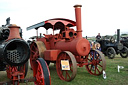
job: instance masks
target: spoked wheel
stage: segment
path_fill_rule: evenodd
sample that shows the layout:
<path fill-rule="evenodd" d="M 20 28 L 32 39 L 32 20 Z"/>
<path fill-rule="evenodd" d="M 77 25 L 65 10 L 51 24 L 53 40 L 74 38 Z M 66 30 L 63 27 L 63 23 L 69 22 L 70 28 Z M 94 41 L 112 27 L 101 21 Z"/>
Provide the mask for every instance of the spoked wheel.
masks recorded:
<path fill-rule="evenodd" d="M 37 62 L 33 62 L 33 67 L 34 65 L 33 70 L 33 75 L 36 79 L 36 80 L 35 83 L 34 81 L 35 85 L 51 85 L 51 82 L 49 69 L 46 63 L 43 58 L 39 58 L 35 61 Z"/>
<path fill-rule="evenodd" d="M 127 58 L 128 54 L 128 49 L 125 45 L 123 48 L 124 49 L 122 49 L 120 54 L 122 58 Z"/>
<path fill-rule="evenodd" d="M 61 80 L 70 81 L 74 79 L 76 75 L 77 71 L 77 66 L 75 57 L 72 53 L 68 51 L 63 51 L 65 52 L 61 52 L 58 56 L 56 62 L 56 68 L 58 75 L 59 76 Z M 62 70 L 62 66 L 61 62 L 64 61 L 65 61 L 65 60 L 69 62 L 69 69 L 67 70 Z"/>
<path fill-rule="evenodd" d="M 110 47 L 108 48 L 106 53 L 109 59 L 113 59 L 115 57 L 116 53 L 114 48 L 112 47 Z"/>
<path fill-rule="evenodd" d="M 46 49 L 46 48 L 43 42 L 39 41 L 35 41 L 37 42 L 32 42 L 32 44 L 30 46 L 31 53 L 30 56 L 30 63 L 33 70 L 33 63 L 31 63 L 40 57 L 43 58 L 43 54 Z"/>
<path fill-rule="evenodd" d="M 103 70 L 105 70 L 106 66 L 106 62 L 104 57 L 102 53 L 98 50 L 91 50 L 89 54 L 86 58 L 88 63 L 90 64 L 86 65 L 86 68 L 89 73 L 93 75 L 101 75 Z"/>

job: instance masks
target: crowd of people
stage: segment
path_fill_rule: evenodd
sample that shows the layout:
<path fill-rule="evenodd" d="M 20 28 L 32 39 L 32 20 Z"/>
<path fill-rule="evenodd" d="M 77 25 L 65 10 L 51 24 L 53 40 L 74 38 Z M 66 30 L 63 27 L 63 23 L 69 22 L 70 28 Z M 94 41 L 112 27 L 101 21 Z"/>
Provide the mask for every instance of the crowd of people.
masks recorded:
<path fill-rule="evenodd" d="M 98 33 L 98 35 L 96 37 L 96 42 L 94 42 L 92 41 L 90 45 L 91 45 L 91 49 L 94 50 L 96 49 L 101 51 L 101 47 L 99 43 L 98 44 L 97 40 L 101 39 L 100 33 Z"/>
<path fill-rule="evenodd" d="M 96 49 L 101 51 L 101 47 L 99 43 L 95 42 L 91 42 L 91 49 L 94 50 Z"/>
<path fill-rule="evenodd" d="M 91 50 L 97 50 L 101 51 L 101 48 L 100 43 L 97 42 L 97 40 L 101 39 L 100 33 L 98 33 L 98 35 L 96 37 L 96 42 L 93 42 L 93 40 L 90 44 L 91 46 Z M 93 60 L 93 57 L 94 59 L 100 55 L 96 52 L 94 53 L 95 52 L 91 52 L 91 53 L 92 57 L 93 55 L 95 56 L 90 58 L 92 59 L 90 60 Z M 91 66 L 94 71 L 95 66 L 93 65 L 91 65 Z"/>

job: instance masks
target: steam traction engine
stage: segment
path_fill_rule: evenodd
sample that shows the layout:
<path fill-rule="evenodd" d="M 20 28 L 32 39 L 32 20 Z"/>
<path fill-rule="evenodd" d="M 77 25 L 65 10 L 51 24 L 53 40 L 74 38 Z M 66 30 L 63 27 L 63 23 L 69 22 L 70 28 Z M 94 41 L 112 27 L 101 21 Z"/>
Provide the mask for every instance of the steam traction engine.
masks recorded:
<path fill-rule="evenodd" d="M 7 24 L 0 27 L 0 71 L 5 71 L 6 69 L 7 74 L 7 76 L 11 81 L 4 82 L 0 82 L 0 85 L 11 85 L 11 84 L 15 85 L 19 85 L 19 83 L 25 83 L 34 81 L 35 85 L 50 85 L 50 76 L 49 71 L 45 62 L 43 59 L 39 58 L 36 60 L 35 61 L 34 65 L 36 66 L 33 71 L 33 76 L 35 77 L 28 79 L 24 79 L 27 73 L 28 67 L 28 62 L 27 62 L 30 56 L 30 48 L 28 44 L 21 38 L 22 34 L 20 27 L 14 24 L 10 24 L 10 18 L 7 19 Z M 20 34 L 19 32 L 20 30 Z M 44 78 L 45 76 L 45 80 Z"/>
<path fill-rule="evenodd" d="M 113 59 L 114 58 L 116 54 L 121 54 L 119 55 L 123 58 L 127 58 L 128 54 L 128 49 L 125 45 L 124 43 L 120 42 L 120 29 L 117 29 L 117 41 L 115 41 L 115 40 L 112 36 L 111 38 L 107 40 L 108 39 L 104 39 L 98 40 L 98 44 L 99 42 L 101 46 L 101 51 L 107 56 L 108 56 L 109 59 Z"/>
<path fill-rule="evenodd" d="M 76 21 L 77 22 L 68 19 L 58 18 L 47 20 L 31 26 L 27 28 L 27 30 L 36 29 L 37 31 L 37 36 L 38 34 L 38 29 L 39 27 L 43 27 L 46 29 L 46 33 L 50 27 L 51 28 L 53 29 L 53 34 L 44 34 L 45 37 L 40 36 L 42 35 L 36 37 L 36 41 L 33 41 L 30 46 L 31 52 L 30 57 L 30 61 L 33 69 L 33 67 L 34 67 L 32 62 L 39 57 L 42 57 L 48 64 L 51 62 L 56 62 L 56 68 L 58 75 L 59 76 L 61 80 L 70 81 L 74 79 L 76 75 L 77 71 L 77 66 L 82 67 L 85 65 L 88 72 L 93 75 L 98 75 L 102 74 L 102 71 L 105 70 L 106 66 L 106 63 L 103 55 L 100 51 L 96 50 L 91 50 L 90 52 L 90 45 L 89 41 L 84 38 L 82 38 L 81 19 L 81 5 L 75 5 Z M 55 29 L 56 30 L 60 30 L 59 33 L 60 34 L 54 34 Z M 76 31 L 70 27 L 74 27 L 72 26 L 76 26 Z"/>

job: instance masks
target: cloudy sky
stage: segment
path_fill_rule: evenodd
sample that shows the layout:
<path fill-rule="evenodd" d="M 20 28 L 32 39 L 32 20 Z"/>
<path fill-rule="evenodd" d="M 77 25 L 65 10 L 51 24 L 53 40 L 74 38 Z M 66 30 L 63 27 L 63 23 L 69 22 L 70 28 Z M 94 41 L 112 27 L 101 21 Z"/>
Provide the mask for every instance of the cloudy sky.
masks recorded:
<path fill-rule="evenodd" d="M 0 26 L 6 23 L 6 18 L 9 17 L 11 18 L 11 24 L 16 24 L 20 26 L 23 30 L 23 38 L 26 39 L 32 36 L 36 35 L 36 34 L 35 30 L 26 31 L 26 27 L 27 27 L 40 22 L 43 21 L 54 18 L 65 18 L 70 19 L 75 21 L 75 14 L 73 6 L 76 4 L 81 4 L 82 6 L 82 22 L 83 36 L 95 36 L 99 33 L 101 33 L 101 35 L 113 35 L 116 31 L 117 29 L 121 29 L 122 34 L 123 33 L 128 32 L 128 0 L 0 0 Z M 45 33 L 45 30 L 40 30 L 40 33 Z"/>

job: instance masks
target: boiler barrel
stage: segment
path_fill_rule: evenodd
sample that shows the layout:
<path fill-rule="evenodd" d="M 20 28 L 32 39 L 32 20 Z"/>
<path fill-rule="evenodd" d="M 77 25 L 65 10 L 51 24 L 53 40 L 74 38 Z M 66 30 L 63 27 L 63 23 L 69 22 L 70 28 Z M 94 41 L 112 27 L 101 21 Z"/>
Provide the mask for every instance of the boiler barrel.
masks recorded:
<path fill-rule="evenodd" d="M 30 54 L 30 50 L 29 46 L 24 40 L 20 39 L 13 39 L 9 40 L 5 42 L 0 43 L 0 60 L 7 62 L 9 65 L 13 66 L 17 66 L 22 65 L 28 61 Z"/>
<path fill-rule="evenodd" d="M 89 54 L 90 50 L 90 45 L 89 41 L 83 38 L 77 38 L 69 42 L 68 41 L 64 41 L 56 42 L 55 47 L 57 49 L 59 49 L 63 51 L 68 51 L 72 52 L 75 56 L 85 56 Z"/>

